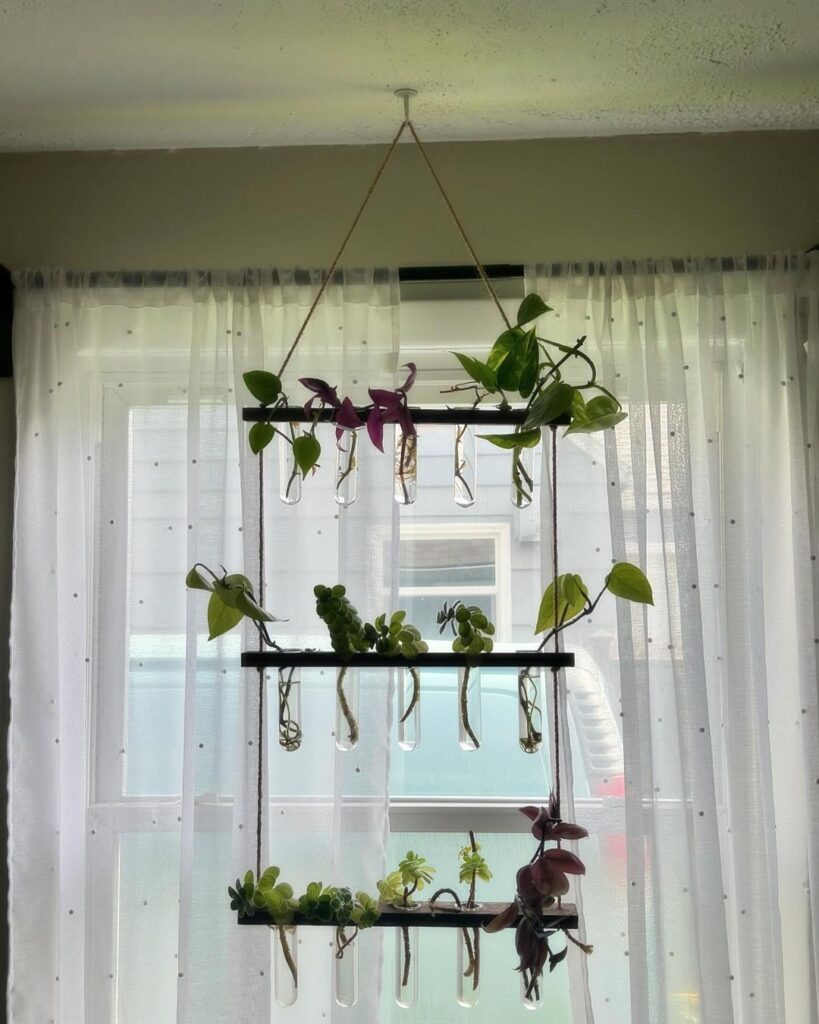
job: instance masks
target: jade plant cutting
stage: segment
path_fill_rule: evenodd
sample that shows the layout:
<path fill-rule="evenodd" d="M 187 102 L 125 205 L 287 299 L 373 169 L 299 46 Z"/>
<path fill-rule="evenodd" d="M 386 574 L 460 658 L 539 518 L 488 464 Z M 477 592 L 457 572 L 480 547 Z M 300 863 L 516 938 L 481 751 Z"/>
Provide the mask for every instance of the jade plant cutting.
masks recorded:
<path fill-rule="evenodd" d="M 400 655 L 409 660 L 427 651 L 428 647 L 417 627 L 405 622 L 406 612 L 402 610 L 394 612 L 387 621 L 386 613 L 379 615 L 373 623 L 364 622 L 346 595 L 346 589 L 341 583 L 331 587 L 317 584 L 314 589 L 317 613 L 327 627 L 332 648 L 341 660 L 348 659 L 354 654 L 372 651 L 387 656 Z M 343 720 L 341 724 L 347 737 L 336 737 L 346 747 L 352 748 L 358 742 L 359 730 L 357 715 L 345 689 L 349 666 L 342 664 L 338 670 L 336 680 L 337 705 Z M 415 666 L 410 666 L 414 682 L 413 696 L 404 716 L 408 716 L 414 709 L 420 697 L 420 676 Z"/>
<path fill-rule="evenodd" d="M 411 897 L 430 883 L 436 871 L 423 857 L 410 850 L 400 862 L 397 869 L 378 882 L 378 889 L 381 902 L 405 910 L 410 910 L 418 905 Z M 401 972 L 400 989 L 406 988 L 409 983 L 413 952 L 408 925 L 401 925 L 403 949 L 403 967 Z"/>
<path fill-rule="evenodd" d="M 449 626 L 453 634 L 452 649 L 455 653 L 470 655 L 479 655 L 492 652 L 494 645 L 495 626 L 480 607 L 473 605 L 468 606 L 457 600 L 451 606 L 445 602 L 437 616 L 437 624 L 442 635 Z M 470 678 L 479 671 L 479 666 L 468 664 L 459 669 L 459 721 L 462 747 L 466 749 L 479 749 L 480 741 L 470 720 L 469 703 Z"/>
<path fill-rule="evenodd" d="M 541 428 L 557 421 L 568 421 L 566 434 L 595 432 L 614 426 L 627 417 L 619 401 L 598 381 L 595 363 L 583 350 L 586 338 L 580 337 L 571 347 L 540 336 L 535 321 L 552 310 L 539 295 L 533 293 L 526 296 L 520 304 L 514 325 L 510 325 L 494 342 L 484 361 L 462 353 L 453 353 L 470 379 L 446 391 L 473 394 L 475 407 L 488 400 L 497 401 L 501 409 L 510 409 L 513 402 L 523 405 L 526 419 L 511 432 L 479 435 L 500 448 L 511 450 L 513 493 L 517 505 L 526 505 L 532 500 L 533 480 L 523 456 L 527 449 L 535 447 L 540 440 Z M 580 380 L 572 383 L 565 379 L 568 374 L 576 376 L 579 370 Z"/>
<path fill-rule="evenodd" d="M 298 900 L 298 910 L 306 921 L 328 925 L 334 924 L 336 928 L 336 959 L 343 959 L 344 952 L 351 944 L 360 930 L 373 926 L 380 916 L 377 900 L 364 892 L 357 892 L 354 897 L 349 887 L 323 886 L 322 882 L 313 882 L 308 885 L 305 893 Z M 348 936 L 345 931 L 351 925 L 353 929 L 352 934 Z"/>
<path fill-rule="evenodd" d="M 280 870 L 277 866 L 270 866 L 255 881 L 253 871 L 247 871 L 243 880 L 237 879 L 235 887 L 228 887 L 231 909 L 238 911 L 239 917 L 253 917 L 258 910 L 264 909 L 272 920 L 273 926 L 277 929 L 282 955 L 292 976 L 294 987 L 298 986 L 298 970 L 293 951 L 288 938 L 288 930 L 292 924 L 298 904 L 290 884 L 278 881 Z"/>
<path fill-rule="evenodd" d="M 374 926 L 380 917 L 378 901 L 364 891 L 353 894 L 348 887 L 325 886 L 320 882 L 311 882 L 301 896 L 295 897 L 292 885 L 279 881 L 280 869 L 276 866 L 270 866 L 256 880 L 253 871 L 247 871 L 243 879 L 237 879 L 235 885 L 228 887 L 231 909 L 238 912 L 240 918 L 251 918 L 258 912 L 265 912 L 277 930 L 283 957 L 291 974 L 294 986 L 298 986 L 298 970 L 295 955 L 290 943 L 297 914 L 307 922 L 336 927 L 336 958 L 341 959 L 359 931 Z M 348 936 L 345 930 L 351 926 L 354 932 Z"/>
<path fill-rule="evenodd" d="M 464 905 L 466 909 L 476 908 L 476 887 L 478 880 L 488 882 L 492 879 L 492 874 L 472 831 L 469 831 L 469 844 L 459 850 L 459 881 L 470 886 Z M 480 981 L 480 929 L 476 927 L 471 929 L 463 928 L 461 934 L 467 962 L 463 965 L 462 975 L 464 979 L 470 979 L 473 993 L 477 991 Z"/>
<path fill-rule="evenodd" d="M 257 629 L 261 637 L 268 646 L 275 646 L 267 631 L 266 623 L 282 621 L 263 609 L 257 602 L 251 581 L 242 573 L 229 573 L 221 566 L 222 572 L 219 576 L 203 563 L 196 563 L 187 574 L 186 585 L 189 589 L 205 591 L 211 593 L 207 614 L 210 641 L 227 632 L 245 618 L 249 619 Z"/>

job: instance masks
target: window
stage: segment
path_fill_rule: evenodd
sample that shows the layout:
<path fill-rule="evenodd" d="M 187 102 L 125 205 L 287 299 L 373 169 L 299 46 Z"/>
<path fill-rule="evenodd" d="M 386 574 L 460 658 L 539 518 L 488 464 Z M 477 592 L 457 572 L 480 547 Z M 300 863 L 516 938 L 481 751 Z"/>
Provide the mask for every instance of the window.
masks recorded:
<path fill-rule="evenodd" d="M 400 537 L 399 603 L 408 612 L 408 619 L 418 626 L 424 636 L 435 637 L 438 632 L 435 615 L 444 602 L 451 603 L 458 599 L 481 607 L 504 635 L 508 631 L 510 618 L 509 557 L 509 523 L 479 523 L 464 525 L 456 522 L 402 522 Z"/>
<path fill-rule="evenodd" d="M 162 380 L 104 385 L 101 448 L 105 458 L 98 529 L 102 595 L 98 619 L 104 654 L 95 681 L 100 695 L 92 824 L 110 848 L 96 857 L 99 899 L 110 899 L 111 940 L 120 963 L 115 1008 L 117 1024 L 163 1017 L 163 1007 L 173 1005 L 177 994 L 164 966 L 176 947 L 177 918 L 160 896 L 178 885 L 183 735 L 196 734 L 196 827 L 207 832 L 192 869 L 209 895 L 224 890 L 224 864 L 231 862 L 232 792 L 241 710 L 240 636 L 234 633 L 211 645 L 200 631 L 197 679 L 187 678 L 183 576 L 187 567 L 187 471 L 188 415 L 182 388 Z M 543 799 L 550 789 L 549 744 L 537 755 L 524 754 L 517 742 L 517 696 L 515 671 L 486 671 L 482 680 L 482 744 L 470 754 L 457 747 L 457 675 L 444 669 L 423 674 L 421 746 L 410 753 L 391 745 L 391 859 L 396 862 L 407 848 L 419 848 L 438 869 L 437 883 L 457 886 L 457 852 L 471 827 L 477 832 L 496 877 L 480 891 L 485 900 L 508 899 L 517 867 L 531 855 L 531 837 L 518 806 Z M 516 509 L 510 499 L 509 453 L 480 442 L 476 504 L 464 510 L 453 503 L 452 428 L 424 428 L 420 440 L 418 501 L 400 511 L 398 602 L 429 639 L 446 649 L 452 638 L 438 636 L 435 616 L 442 603 L 460 599 L 482 606 L 497 624 L 497 643 L 510 649 L 534 643 L 533 622 L 541 594 L 540 487 L 530 508 Z M 622 746 L 619 729 L 614 608 L 601 606 L 593 621 L 571 636 L 578 667 L 568 675 L 577 815 L 594 833 L 585 850 L 592 895 L 625 885 L 621 818 L 614 803 L 623 792 Z M 498 314 L 484 298 L 407 299 L 402 309 L 404 360 L 415 359 L 422 368 L 413 401 L 432 405 L 458 377 L 449 350 L 484 352 Z M 594 437 L 565 441 L 561 448 L 562 516 L 575 527 L 576 550 L 563 550 L 565 563 L 588 578 L 601 578 L 611 562 L 603 440 Z M 197 504 L 199 528 L 229 542 L 213 552 L 213 561 L 235 566 L 244 560 L 235 447 L 227 455 L 204 453 Z M 410 1015 L 392 1004 L 391 959 L 385 961 L 384 1020 L 451 1020 L 454 1009 L 454 944 L 452 933 L 423 936 L 421 999 Z M 510 942 L 486 942 L 480 1005 L 469 1017 L 477 1024 L 504 1017 L 512 1024 L 529 1016 L 515 999 L 514 951 Z M 292 587 L 312 586 L 333 554 L 316 529 L 316 508 L 305 502 L 302 514 L 310 525 Z M 328 680 L 305 690 L 305 720 L 323 724 L 305 743 L 325 743 L 332 725 L 332 691 Z M 557 1024 L 569 1020 L 567 974 L 558 970 L 547 981 L 547 995 Z M 127 966 L 135 945 L 155 958 L 162 983 L 148 988 Z M 283 800 L 321 797 L 332 791 L 332 780 L 304 777 L 300 793 L 281 793 L 271 758 L 272 791 Z M 235 437 L 224 396 L 217 396 L 207 412 L 218 430 Z M 224 999 L 229 988 L 219 967 L 213 970 L 213 1000 Z M 620 903 L 610 919 L 612 933 L 625 926 Z M 382 536 L 371 539 L 382 562 L 388 553 Z M 458 330 L 458 337 L 440 338 L 442 324 Z M 332 498 L 323 492 L 315 498 L 332 510 Z M 105 581 L 127 580 L 123 594 Z M 204 908 L 193 914 L 207 928 Z"/>

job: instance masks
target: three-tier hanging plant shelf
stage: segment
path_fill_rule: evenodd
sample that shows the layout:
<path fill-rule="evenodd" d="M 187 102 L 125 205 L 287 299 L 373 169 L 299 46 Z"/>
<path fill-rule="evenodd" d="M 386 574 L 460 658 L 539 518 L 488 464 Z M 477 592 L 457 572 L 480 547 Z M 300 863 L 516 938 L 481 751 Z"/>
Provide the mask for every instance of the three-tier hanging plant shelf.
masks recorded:
<path fill-rule="evenodd" d="M 594 596 L 579 574 L 558 573 L 557 516 L 557 428 L 584 434 L 613 427 L 626 417 L 618 401 L 598 380 L 595 365 L 583 349 L 585 337 L 567 346 L 541 337 L 536 322 L 551 310 L 538 295 L 526 295 L 511 323 L 408 116 L 411 90 L 401 90 L 405 116 L 277 373 L 254 369 L 243 376 L 258 405 L 243 409 L 251 451 L 259 458 L 259 589 L 242 573 L 215 572 L 199 562 L 188 572 L 187 586 L 209 592 L 208 621 L 211 640 L 247 619 L 258 631 L 258 649 L 242 652 L 241 665 L 258 673 L 256 866 L 228 890 L 240 924 L 267 925 L 276 933 L 275 994 L 280 1005 L 292 1005 L 298 996 L 298 927 L 318 926 L 335 928 L 334 991 L 337 1004 L 350 1007 L 358 1000 L 357 934 L 362 928 L 391 928 L 395 933 L 395 1000 L 400 1007 L 413 1006 L 417 993 L 419 929 L 447 928 L 456 930 L 458 965 L 457 999 L 461 1006 L 475 1006 L 479 994 L 482 934 L 515 929 L 523 1004 L 534 1009 L 543 999 L 542 975 L 564 959 L 571 943 L 588 953 L 592 949 L 571 934 L 579 926 L 575 905 L 561 902 L 569 890 L 569 876 L 585 873 L 583 862 L 564 845 L 586 837 L 587 831 L 561 817 L 561 738 L 566 704 L 561 672 L 574 665 L 574 655 L 561 649 L 562 631 L 591 614 L 606 592 L 631 601 L 652 603 L 651 587 L 638 566 L 616 562 Z M 460 748 L 472 752 L 480 747 L 480 674 L 483 669 L 512 669 L 516 674 L 520 749 L 532 755 L 541 749 L 548 719 L 553 786 L 544 807 L 523 807 L 537 845 L 533 856 L 517 872 L 510 904 L 477 903 L 476 884 L 492 877 L 473 833 L 460 853 L 459 880 L 470 888 L 464 901 L 454 890 L 441 889 L 426 903 L 416 903 L 412 896 L 430 883 L 435 869 L 413 850 L 377 885 L 378 897 L 314 881 L 298 898 L 275 866 L 262 871 L 267 676 L 275 671 L 279 744 L 288 753 L 300 750 L 305 727 L 300 710 L 301 671 L 325 668 L 335 672 L 336 747 L 349 752 L 359 743 L 358 675 L 373 669 L 398 675 L 398 743 L 408 752 L 419 746 L 422 678 L 425 670 L 452 668 L 458 675 L 456 702 Z M 332 650 L 286 650 L 268 632 L 276 617 L 265 609 L 264 452 L 277 439 L 280 500 L 297 505 L 317 468 L 322 447 L 316 429 L 322 422 L 336 428 L 334 497 L 339 506 L 350 506 L 357 496 L 359 451 L 364 435 L 383 452 L 386 427 L 395 426 L 392 453 L 395 501 L 406 506 L 417 500 L 419 428 L 438 424 L 452 427 L 453 500 L 462 508 L 474 504 L 478 492 L 479 439 L 510 452 L 510 499 L 516 508 L 531 504 L 535 490 L 534 449 L 549 438 L 552 579 L 540 602 L 533 631 L 541 642 L 529 650 L 496 650 L 494 625 L 480 608 L 457 601 L 438 612 L 439 631 L 451 633 L 451 651 L 433 650 L 401 609 L 365 622 L 351 603 L 343 584 L 315 585 L 316 612 L 328 629 Z M 405 130 L 411 135 L 505 324 L 485 361 L 455 353 L 467 380 L 448 391 L 473 404 L 454 407 L 411 407 L 408 398 L 417 370 L 411 363 L 404 383 L 392 390 L 370 389 L 371 404 L 357 407 L 320 377 L 300 378 L 310 396 L 304 407 L 291 403 L 283 390 L 282 377 L 389 160 Z M 560 950 L 549 944 L 559 934 L 567 940 Z M 550 715 L 545 717 L 543 694 L 548 688 Z M 579 367 L 569 384 L 564 372 Z"/>

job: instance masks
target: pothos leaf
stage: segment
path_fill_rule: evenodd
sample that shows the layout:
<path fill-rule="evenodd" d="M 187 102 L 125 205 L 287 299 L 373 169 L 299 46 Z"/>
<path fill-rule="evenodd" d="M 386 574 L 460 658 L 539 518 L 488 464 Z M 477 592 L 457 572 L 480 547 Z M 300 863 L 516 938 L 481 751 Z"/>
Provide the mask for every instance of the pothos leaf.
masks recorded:
<path fill-rule="evenodd" d="M 266 448 L 275 435 L 275 429 L 270 423 L 262 422 L 258 422 L 253 424 L 249 432 L 248 437 L 249 445 L 253 454 L 258 454 Z"/>
<path fill-rule="evenodd" d="M 517 326 L 506 331 L 497 339 L 489 353 L 487 364 L 497 375 L 498 386 L 504 390 L 517 390 L 520 383 L 521 374 L 529 349 L 531 338 L 534 332 L 526 332 Z"/>
<path fill-rule="evenodd" d="M 627 418 L 627 414 L 621 410 L 619 403 L 608 395 L 599 395 L 581 407 L 573 408 L 572 422 L 566 431 L 566 435 L 573 433 L 588 433 L 597 432 L 613 426 Z"/>
<path fill-rule="evenodd" d="M 293 444 L 293 451 L 294 457 L 299 468 L 304 476 L 316 465 L 321 453 L 321 446 L 317 438 L 311 434 L 307 434 L 296 438 Z"/>
<path fill-rule="evenodd" d="M 239 594 L 235 607 L 244 615 L 256 622 L 277 622 L 282 620 L 274 616 L 261 607 L 248 592 L 242 590 Z"/>
<path fill-rule="evenodd" d="M 518 389 L 522 398 L 527 399 L 531 394 L 537 381 L 539 362 L 539 351 L 537 339 L 534 330 L 529 332 L 527 348 L 522 363 L 518 385 Z"/>
<path fill-rule="evenodd" d="M 495 372 L 486 364 L 477 359 L 467 355 L 459 353 L 452 353 L 457 358 L 468 375 L 488 391 L 493 392 L 497 390 L 497 378 Z"/>
<path fill-rule="evenodd" d="M 275 402 L 282 390 L 281 382 L 278 376 L 270 372 L 261 370 L 255 370 L 244 373 L 243 377 L 245 384 L 250 392 L 262 405 L 267 406 Z"/>
<path fill-rule="evenodd" d="M 551 307 L 548 306 L 540 296 L 535 293 L 530 293 L 522 300 L 517 313 L 516 321 L 518 326 L 522 326 L 532 321 L 543 314 L 551 311 Z"/>
<path fill-rule="evenodd" d="M 478 435 L 479 438 L 485 439 L 498 447 L 509 450 L 517 448 L 530 447 L 535 447 L 540 440 L 541 434 L 540 428 L 532 430 L 524 430 L 509 434 L 500 434 Z"/>
<path fill-rule="evenodd" d="M 213 590 L 213 586 L 211 582 L 205 578 L 195 565 L 189 572 L 186 577 L 185 584 L 190 589 L 204 590 L 209 592 Z"/>
<path fill-rule="evenodd" d="M 614 595 L 634 602 L 654 605 L 653 594 L 650 583 L 640 568 L 628 562 L 619 562 L 614 565 L 606 580 L 606 587 Z"/>
<path fill-rule="evenodd" d="M 237 608 L 225 604 L 220 595 L 215 589 L 211 596 L 208 606 L 208 615 L 209 641 L 227 632 L 240 622 L 243 616 L 243 612 Z"/>
<path fill-rule="evenodd" d="M 558 623 L 569 621 L 581 612 L 585 606 L 588 592 L 580 576 L 576 574 L 565 574 L 558 577 L 558 594 L 557 607 Z M 545 590 L 541 601 L 535 630 L 536 634 L 552 628 L 555 624 L 555 600 L 554 581 Z"/>
<path fill-rule="evenodd" d="M 543 390 L 533 402 L 523 428 L 530 429 L 545 425 L 566 414 L 572 407 L 575 390 L 572 386 L 560 381 L 554 381 Z"/>
<path fill-rule="evenodd" d="M 238 587 L 252 595 L 253 593 L 253 586 L 250 580 L 246 575 L 239 573 L 234 573 L 225 575 L 225 581 L 232 587 Z"/>

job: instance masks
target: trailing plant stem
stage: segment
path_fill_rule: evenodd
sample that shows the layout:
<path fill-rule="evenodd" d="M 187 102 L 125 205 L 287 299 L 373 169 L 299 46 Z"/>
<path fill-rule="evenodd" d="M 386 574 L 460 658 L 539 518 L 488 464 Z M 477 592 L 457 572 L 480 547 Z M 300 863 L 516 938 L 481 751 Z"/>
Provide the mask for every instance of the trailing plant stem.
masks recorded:
<path fill-rule="evenodd" d="M 289 703 L 292 687 L 300 684 L 292 682 L 296 669 L 293 667 L 289 667 L 289 674 L 285 680 L 280 672 L 278 692 L 279 700 L 279 744 L 288 751 L 296 750 L 300 747 L 302 739 L 302 731 L 299 723 L 294 721 Z"/>
<path fill-rule="evenodd" d="M 470 502 L 474 502 L 474 494 L 467 481 L 464 475 L 464 471 L 466 467 L 466 460 L 463 456 L 463 439 L 468 429 L 468 425 L 464 424 L 458 427 L 455 441 L 454 464 L 454 472 L 455 480 L 459 483 L 466 493 Z"/>
<path fill-rule="evenodd" d="M 359 735 L 358 724 L 349 705 L 343 686 L 343 682 L 349 666 L 342 666 L 339 670 L 337 677 L 337 685 L 336 690 L 339 707 L 347 724 L 349 732 L 349 741 L 353 746 L 357 743 Z"/>
<path fill-rule="evenodd" d="M 409 704 L 400 719 L 401 724 L 409 718 L 416 706 L 420 698 L 420 673 L 417 667 L 410 665 L 408 669 L 413 680 L 413 687 L 412 696 Z"/>
<path fill-rule="evenodd" d="M 464 669 L 461 681 L 459 702 L 461 722 L 464 730 L 474 745 L 477 750 L 481 746 L 470 724 L 468 706 L 468 685 L 471 669 L 468 664 Z"/>
<path fill-rule="evenodd" d="M 533 489 L 533 480 L 524 466 L 522 461 L 523 451 L 522 447 L 517 447 L 513 450 L 512 471 L 512 479 L 516 495 L 520 504 L 531 502 Z"/>
<path fill-rule="evenodd" d="M 343 483 L 346 479 L 354 470 L 356 466 L 356 453 L 358 440 L 357 431 L 349 431 L 350 437 L 350 443 L 349 452 L 347 452 L 347 460 L 346 465 L 336 479 L 335 491 L 339 492 Z"/>
<path fill-rule="evenodd" d="M 404 962 L 401 988 L 406 987 L 409 982 L 409 978 L 411 962 L 411 948 L 409 932 L 409 927 L 405 925 L 402 928 L 404 955 Z"/>
<path fill-rule="evenodd" d="M 358 934 L 359 928 L 355 926 L 352 934 L 348 937 L 345 931 L 345 927 L 339 926 L 336 930 L 336 959 L 342 959 L 345 951 L 353 942 Z"/>
<path fill-rule="evenodd" d="M 535 728 L 535 716 L 537 716 L 538 724 L 542 726 L 542 712 L 538 702 L 539 691 L 537 681 L 531 677 L 531 670 L 527 667 L 518 673 L 518 695 L 519 705 L 525 721 L 526 733 L 520 737 L 521 745 L 526 752 L 531 753 L 538 749 L 542 740 L 542 733 L 540 728 Z"/>
<path fill-rule="evenodd" d="M 287 927 L 283 925 L 277 925 L 282 954 L 293 979 L 294 987 L 298 988 L 298 972 L 296 964 L 293 958 L 287 937 Z"/>

